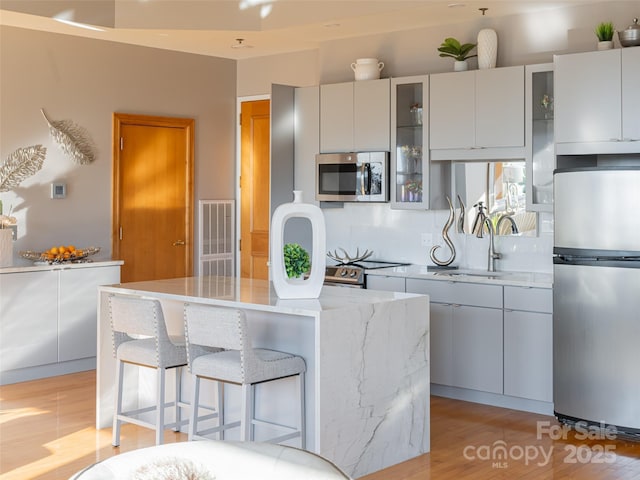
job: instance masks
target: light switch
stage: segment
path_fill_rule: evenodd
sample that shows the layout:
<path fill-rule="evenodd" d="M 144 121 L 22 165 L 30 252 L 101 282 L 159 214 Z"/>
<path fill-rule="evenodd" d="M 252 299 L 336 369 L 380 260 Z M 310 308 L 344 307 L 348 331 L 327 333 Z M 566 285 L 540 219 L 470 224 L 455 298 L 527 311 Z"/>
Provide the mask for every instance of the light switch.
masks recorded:
<path fill-rule="evenodd" d="M 51 186 L 51 198 L 54 199 L 61 199 L 66 197 L 66 184 L 64 183 L 52 183 Z"/>

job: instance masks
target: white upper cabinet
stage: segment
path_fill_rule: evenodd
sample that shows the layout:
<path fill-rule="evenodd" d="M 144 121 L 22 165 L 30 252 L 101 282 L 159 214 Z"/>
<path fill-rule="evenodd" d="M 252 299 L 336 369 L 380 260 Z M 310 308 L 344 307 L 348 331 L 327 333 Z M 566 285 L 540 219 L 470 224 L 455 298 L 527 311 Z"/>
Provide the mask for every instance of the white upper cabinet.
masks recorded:
<path fill-rule="evenodd" d="M 623 130 L 622 132 L 623 140 L 630 141 L 640 142 L 640 46 L 633 48 L 624 48 L 621 53 L 622 57 L 622 124 Z M 640 148 L 640 144 L 636 150 L 637 152 Z"/>
<path fill-rule="evenodd" d="M 524 66 L 439 74 L 431 75 L 430 80 L 430 146 L 432 160 L 498 159 L 503 158 L 524 158 L 524 107 L 525 103 Z"/>
<path fill-rule="evenodd" d="M 322 153 L 359 151 L 390 151 L 390 83 L 389 79 L 374 80 L 322 85 L 320 89 L 320 149 Z"/>
<path fill-rule="evenodd" d="M 431 150 L 440 149 L 474 148 L 475 144 L 475 71 L 435 74 L 430 76 L 430 146 Z"/>
<path fill-rule="evenodd" d="M 640 93 L 637 88 L 640 83 L 640 47 L 617 49 L 556 56 L 554 60 L 555 68 L 555 134 L 557 154 L 602 153 L 632 153 L 640 151 Z"/>

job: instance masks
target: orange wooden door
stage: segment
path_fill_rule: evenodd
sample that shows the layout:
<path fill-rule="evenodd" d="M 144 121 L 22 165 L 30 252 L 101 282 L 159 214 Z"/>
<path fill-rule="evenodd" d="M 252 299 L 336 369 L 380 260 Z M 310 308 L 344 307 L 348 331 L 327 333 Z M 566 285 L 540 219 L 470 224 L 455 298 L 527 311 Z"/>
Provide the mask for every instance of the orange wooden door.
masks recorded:
<path fill-rule="evenodd" d="M 125 261 L 121 271 L 121 281 L 126 282 L 183 277 L 193 275 L 193 139 L 194 121 L 190 119 L 139 116 L 114 114 L 113 223 L 113 257 Z"/>
<path fill-rule="evenodd" d="M 241 103 L 241 206 L 240 210 L 241 220 L 241 277 L 268 279 L 269 237 L 270 211 L 270 100 L 260 100 Z"/>

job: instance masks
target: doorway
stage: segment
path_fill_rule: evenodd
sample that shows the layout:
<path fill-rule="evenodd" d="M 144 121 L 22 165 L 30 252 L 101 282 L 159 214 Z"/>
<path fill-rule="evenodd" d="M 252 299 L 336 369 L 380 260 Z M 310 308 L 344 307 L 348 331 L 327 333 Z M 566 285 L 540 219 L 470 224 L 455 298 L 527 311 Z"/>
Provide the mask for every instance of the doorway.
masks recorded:
<path fill-rule="evenodd" d="M 268 264 L 269 254 L 270 196 L 270 99 L 242 101 L 240 123 L 241 127 L 240 142 L 240 234 L 241 241 L 240 254 L 240 277 L 269 280 Z"/>
<path fill-rule="evenodd" d="M 158 117 L 113 113 L 113 187 L 112 246 L 113 258 L 125 261 L 121 270 L 121 282 L 129 282 L 193 276 L 193 211 L 194 119 Z"/>

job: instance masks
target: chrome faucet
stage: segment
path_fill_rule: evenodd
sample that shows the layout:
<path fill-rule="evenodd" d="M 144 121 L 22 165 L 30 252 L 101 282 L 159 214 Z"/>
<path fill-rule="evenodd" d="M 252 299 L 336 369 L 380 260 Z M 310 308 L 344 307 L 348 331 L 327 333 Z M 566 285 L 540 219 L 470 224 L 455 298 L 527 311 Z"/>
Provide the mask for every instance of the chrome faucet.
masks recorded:
<path fill-rule="evenodd" d="M 486 224 L 489 234 L 489 238 L 488 261 L 488 272 L 495 272 L 495 260 L 501 259 L 502 255 L 496 252 L 494 244 L 495 231 L 492 222 L 490 218 L 485 218 L 485 219 L 480 229 L 481 233 L 483 229 Z M 481 234 L 477 236 L 481 239 Z"/>
<path fill-rule="evenodd" d="M 500 234 L 501 230 L 501 226 L 502 222 L 506 220 L 510 222 L 511 224 L 511 233 L 514 234 L 518 234 L 519 232 L 517 225 L 515 221 L 511 215 L 507 214 L 501 216 L 497 222 L 496 227 L 495 229 L 497 234 Z"/>

